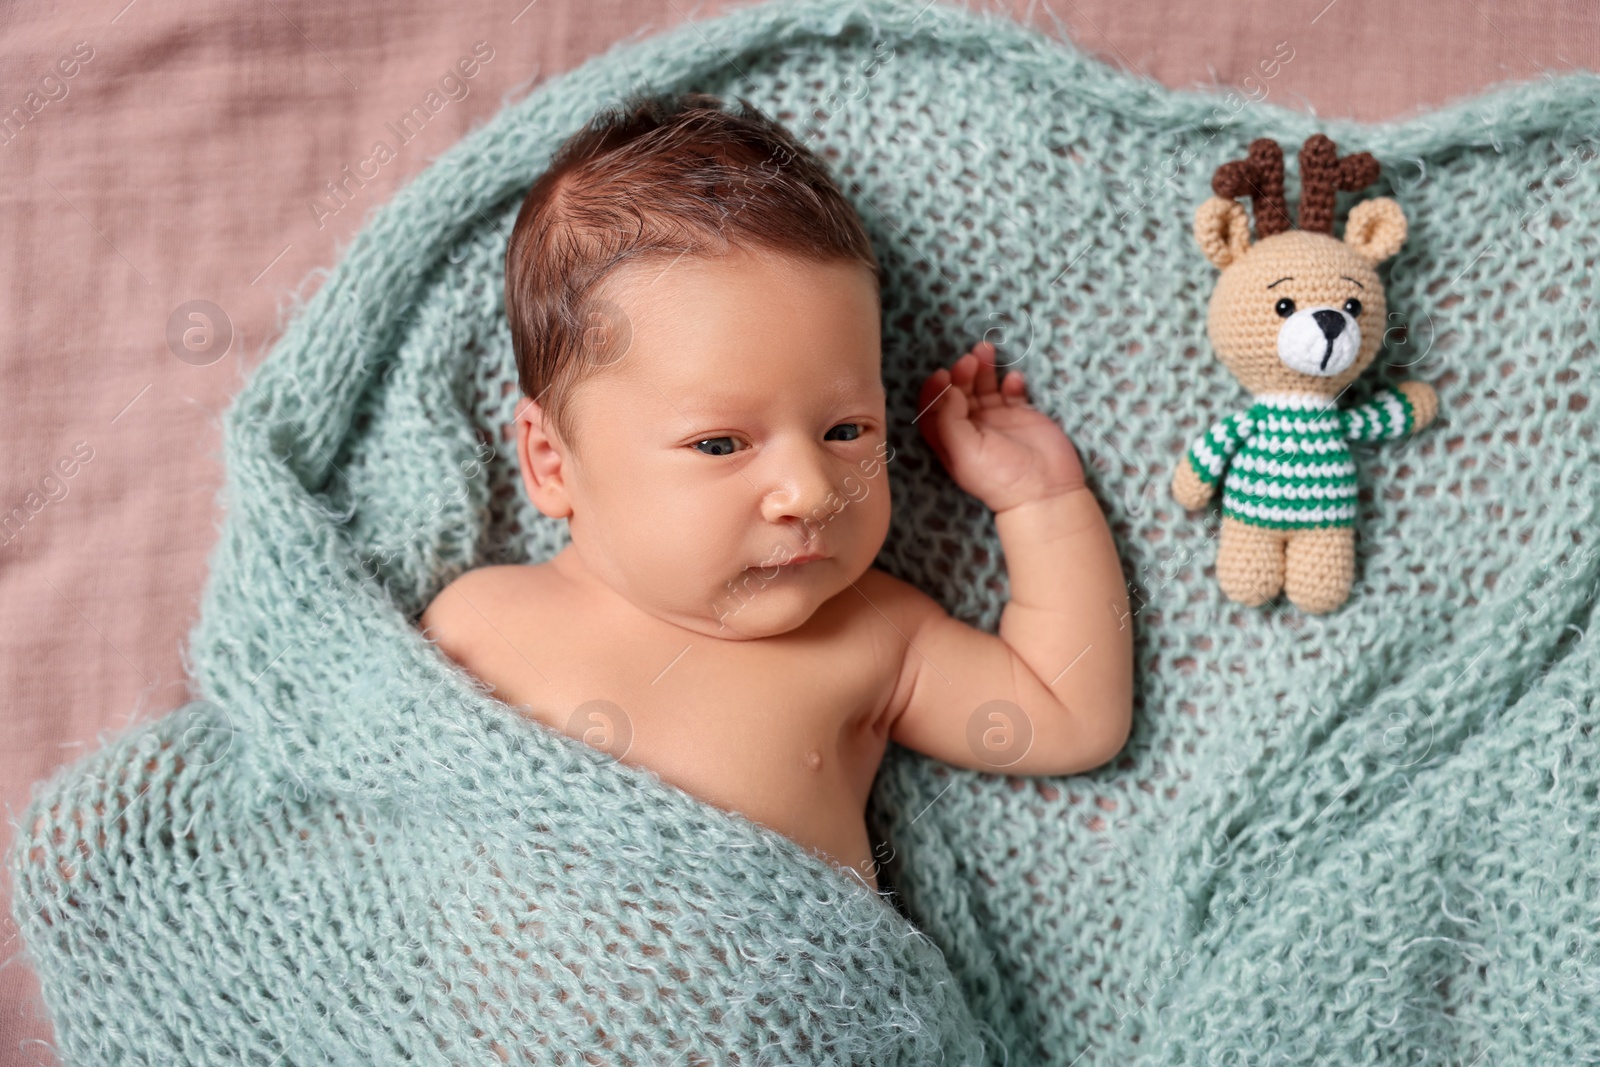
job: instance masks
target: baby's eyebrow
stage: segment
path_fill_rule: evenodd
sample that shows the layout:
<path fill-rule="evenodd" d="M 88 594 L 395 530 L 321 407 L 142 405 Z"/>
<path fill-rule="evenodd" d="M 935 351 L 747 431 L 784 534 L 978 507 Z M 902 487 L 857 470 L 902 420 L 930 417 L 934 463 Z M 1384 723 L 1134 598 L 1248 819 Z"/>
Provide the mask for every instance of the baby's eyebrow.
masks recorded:
<path fill-rule="evenodd" d="M 677 402 L 677 410 L 686 417 L 697 419 L 714 418 L 747 414 L 760 407 L 766 402 L 783 395 L 781 390 L 772 389 L 753 397 L 691 386 L 687 391 L 688 398 Z M 819 383 L 820 401 L 835 404 L 852 402 L 866 397 L 874 391 L 849 380 L 836 380 L 830 384 Z"/>
<path fill-rule="evenodd" d="M 747 398 L 709 394 L 696 390 L 691 394 L 691 398 L 678 403 L 678 411 L 687 418 L 699 419 L 723 417 L 732 414 L 746 414 L 753 408 Z"/>

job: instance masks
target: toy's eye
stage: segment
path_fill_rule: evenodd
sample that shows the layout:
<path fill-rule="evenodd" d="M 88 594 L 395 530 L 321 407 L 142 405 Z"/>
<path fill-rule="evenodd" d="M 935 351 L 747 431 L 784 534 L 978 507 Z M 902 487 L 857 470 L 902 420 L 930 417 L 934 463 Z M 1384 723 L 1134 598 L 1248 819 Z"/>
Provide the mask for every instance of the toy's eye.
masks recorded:
<path fill-rule="evenodd" d="M 735 438 L 724 436 L 701 440 L 692 446 L 704 454 L 716 456 L 723 456 L 728 455 L 735 451 Z M 704 445 L 713 445 L 715 450 L 708 451 L 700 447 Z"/>
<path fill-rule="evenodd" d="M 1362 307 L 1360 301 L 1353 298 L 1346 301 L 1344 305 L 1344 311 L 1353 318 L 1359 317 Z"/>
<path fill-rule="evenodd" d="M 1280 299 L 1275 306 L 1275 310 L 1278 316 L 1286 318 L 1293 314 L 1295 310 L 1295 302 L 1291 299 L 1286 297 Z"/>
<path fill-rule="evenodd" d="M 825 436 L 825 440 L 839 440 L 848 441 L 853 440 L 859 437 L 861 432 L 861 424 L 849 423 L 844 424 L 839 424 L 829 430 Z M 840 430 L 842 429 L 847 432 L 847 436 L 840 437 L 836 438 L 831 436 L 835 430 Z"/>

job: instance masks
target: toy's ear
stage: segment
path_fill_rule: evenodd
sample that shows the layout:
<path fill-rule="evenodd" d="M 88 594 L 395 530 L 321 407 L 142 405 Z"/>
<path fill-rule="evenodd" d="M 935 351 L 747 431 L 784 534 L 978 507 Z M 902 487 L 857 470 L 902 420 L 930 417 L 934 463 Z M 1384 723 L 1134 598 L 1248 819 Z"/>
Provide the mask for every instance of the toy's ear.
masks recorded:
<path fill-rule="evenodd" d="M 1376 264 L 1395 254 L 1405 241 L 1407 234 L 1407 221 L 1398 203 L 1389 197 L 1377 197 L 1360 202 L 1350 210 L 1346 223 L 1344 239 L 1347 244 L 1364 257 Z"/>
<path fill-rule="evenodd" d="M 1235 199 L 1213 196 L 1201 204 L 1196 210 L 1194 221 L 1194 236 L 1206 258 L 1218 268 L 1224 268 L 1244 255 L 1250 246 L 1250 237 L 1248 220 L 1243 206 Z"/>

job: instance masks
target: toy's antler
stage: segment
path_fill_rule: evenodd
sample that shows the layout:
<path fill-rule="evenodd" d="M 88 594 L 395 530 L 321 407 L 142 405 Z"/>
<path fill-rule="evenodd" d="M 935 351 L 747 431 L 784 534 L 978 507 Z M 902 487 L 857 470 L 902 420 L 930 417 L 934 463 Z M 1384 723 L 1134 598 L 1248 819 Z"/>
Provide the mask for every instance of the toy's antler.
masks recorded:
<path fill-rule="evenodd" d="M 1257 239 L 1261 239 L 1292 228 L 1284 195 L 1284 167 L 1282 149 L 1275 140 L 1262 137 L 1250 143 L 1247 159 L 1228 162 L 1218 168 L 1212 179 L 1212 189 L 1217 196 L 1234 199 L 1247 196 L 1252 198 Z"/>
<path fill-rule="evenodd" d="M 1380 166 L 1370 152 L 1361 152 L 1339 159 L 1335 143 L 1323 133 L 1315 133 L 1305 141 L 1298 156 L 1302 189 L 1298 209 L 1298 229 L 1332 234 L 1336 190 L 1357 191 L 1377 180 Z"/>

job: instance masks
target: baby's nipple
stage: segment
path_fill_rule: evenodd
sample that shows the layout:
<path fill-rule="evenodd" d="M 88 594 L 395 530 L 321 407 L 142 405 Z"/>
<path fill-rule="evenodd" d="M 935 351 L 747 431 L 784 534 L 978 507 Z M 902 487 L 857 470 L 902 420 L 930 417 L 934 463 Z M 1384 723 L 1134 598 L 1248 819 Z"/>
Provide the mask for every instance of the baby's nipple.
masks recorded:
<path fill-rule="evenodd" d="M 821 770 L 822 764 L 822 758 L 819 752 L 814 749 L 806 754 L 804 758 L 806 766 L 813 772 Z"/>

